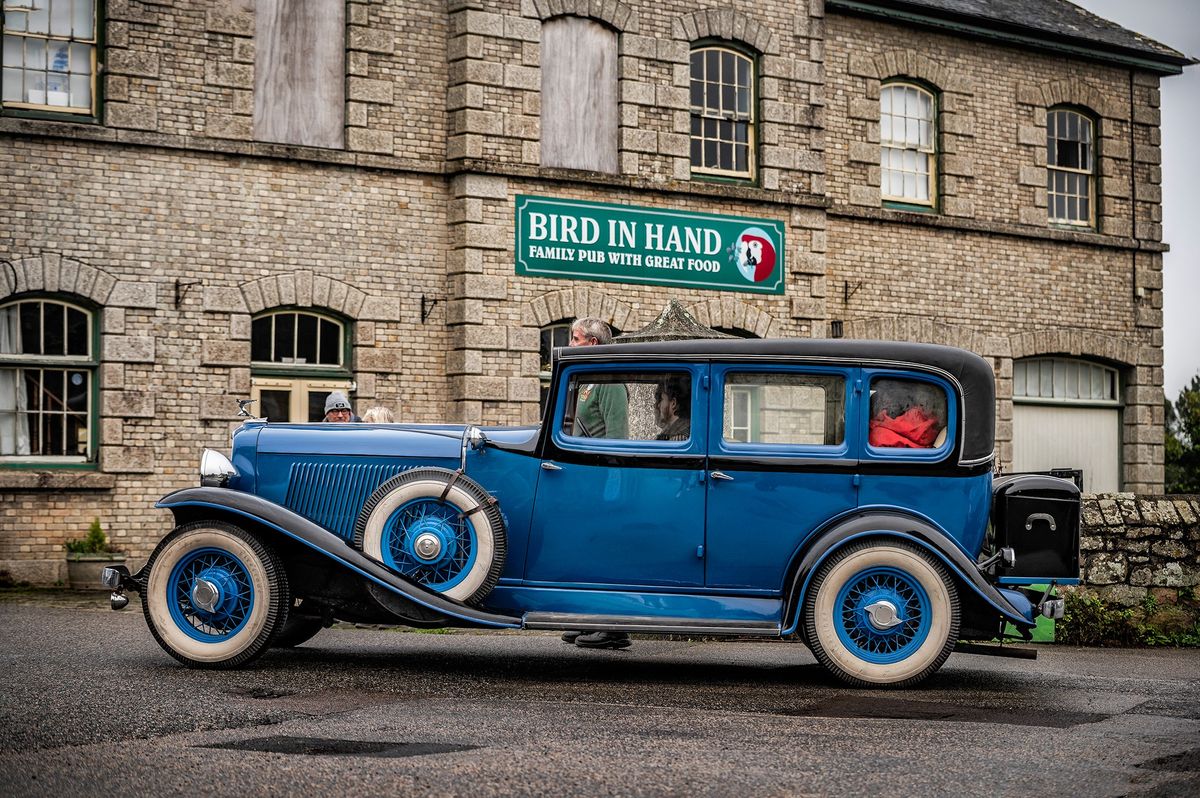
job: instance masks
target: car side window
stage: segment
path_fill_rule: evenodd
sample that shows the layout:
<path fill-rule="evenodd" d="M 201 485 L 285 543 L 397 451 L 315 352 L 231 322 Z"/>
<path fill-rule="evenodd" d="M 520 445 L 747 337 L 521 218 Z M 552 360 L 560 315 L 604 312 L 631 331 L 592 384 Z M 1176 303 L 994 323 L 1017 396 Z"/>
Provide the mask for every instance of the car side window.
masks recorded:
<path fill-rule="evenodd" d="M 729 372 L 725 378 L 722 428 L 724 441 L 731 442 L 801 445 L 841 445 L 845 435 L 845 380 L 841 375 L 803 374 L 780 372 Z"/>
<path fill-rule="evenodd" d="M 936 449 L 944 444 L 947 432 L 947 398 L 943 389 L 936 385 L 918 380 L 894 378 L 878 378 L 871 381 L 868 442 L 871 446 L 885 448 Z"/>
<path fill-rule="evenodd" d="M 572 375 L 567 384 L 566 406 L 560 431 L 564 436 L 629 440 L 688 441 L 691 436 L 692 385 L 690 372 L 586 372 Z"/>

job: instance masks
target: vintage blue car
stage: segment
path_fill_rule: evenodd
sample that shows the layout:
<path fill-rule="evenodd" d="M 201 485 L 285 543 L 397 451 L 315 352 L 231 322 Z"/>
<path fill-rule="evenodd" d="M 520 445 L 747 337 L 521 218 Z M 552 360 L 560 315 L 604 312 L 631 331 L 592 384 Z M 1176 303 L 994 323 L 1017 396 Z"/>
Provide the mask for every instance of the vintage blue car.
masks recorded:
<path fill-rule="evenodd" d="M 992 649 L 958 641 L 1003 639 L 1006 627 L 1028 636 L 1039 615 L 1062 617 L 1052 586 L 1078 582 L 1079 492 L 1072 482 L 1046 475 L 994 476 L 994 377 L 988 362 L 969 352 L 942 346 L 884 342 L 779 339 L 615 344 L 556 350 L 544 421 L 533 427 L 493 428 L 464 425 L 278 424 L 249 419 L 233 436 L 231 456 L 205 451 L 200 484 L 162 498 L 177 523 L 136 576 L 117 568 L 106 572 L 116 607 L 139 590 L 150 631 L 168 653 L 189 667 L 243 666 L 272 646 L 296 646 L 336 620 L 428 627 L 473 627 L 797 638 L 831 673 L 854 686 L 911 686 L 934 673 L 954 649 Z"/>

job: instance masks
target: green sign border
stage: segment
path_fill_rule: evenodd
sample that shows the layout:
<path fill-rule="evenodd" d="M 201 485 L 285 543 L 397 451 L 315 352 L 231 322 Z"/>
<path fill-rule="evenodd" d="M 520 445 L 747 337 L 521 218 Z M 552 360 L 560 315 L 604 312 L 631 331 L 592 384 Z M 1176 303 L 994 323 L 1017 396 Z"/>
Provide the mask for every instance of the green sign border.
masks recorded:
<path fill-rule="evenodd" d="M 708 290 L 777 295 L 784 295 L 786 284 L 786 225 L 781 221 L 755 218 L 653 208 L 612 203 L 547 197 L 519 194 L 515 197 L 514 212 L 514 257 L 516 274 L 523 276 L 584 280 L 631 284 L 678 286 Z M 522 254 L 522 214 L 528 212 L 530 203 L 555 207 L 604 209 L 609 212 L 626 213 L 642 216 L 655 216 L 688 220 L 709 220 L 723 223 L 762 227 L 777 234 L 779 243 L 776 249 L 778 275 L 771 285 L 748 283 L 743 284 L 721 283 L 716 284 L 694 279 L 676 279 L 660 277 L 638 277 L 618 276 L 541 268 L 528 266 Z"/>

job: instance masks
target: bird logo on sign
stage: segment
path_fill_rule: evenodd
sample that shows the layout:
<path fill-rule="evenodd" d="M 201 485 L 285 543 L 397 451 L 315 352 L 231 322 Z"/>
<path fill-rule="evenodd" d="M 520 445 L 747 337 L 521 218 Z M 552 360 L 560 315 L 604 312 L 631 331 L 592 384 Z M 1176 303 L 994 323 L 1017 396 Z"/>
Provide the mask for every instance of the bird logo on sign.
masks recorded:
<path fill-rule="evenodd" d="M 747 281 L 757 283 L 768 279 L 774 272 L 777 260 L 776 247 L 769 234 L 760 227 L 751 227 L 744 230 L 738 235 L 734 248 L 734 257 L 738 271 Z"/>

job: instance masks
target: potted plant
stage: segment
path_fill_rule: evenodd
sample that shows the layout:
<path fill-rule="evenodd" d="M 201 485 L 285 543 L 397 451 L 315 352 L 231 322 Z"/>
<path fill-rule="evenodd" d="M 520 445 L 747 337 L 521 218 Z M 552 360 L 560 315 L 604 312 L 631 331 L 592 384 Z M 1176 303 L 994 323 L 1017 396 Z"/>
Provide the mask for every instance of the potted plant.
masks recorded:
<path fill-rule="evenodd" d="M 68 540 L 65 544 L 68 573 L 68 586 L 72 589 L 82 590 L 107 589 L 100 581 L 101 569 L 114 564 L 124 564 L 127 558 L 125 553 L 116 550 L 108 540 L 98 518 L 94 518 L 85 537 Z"/>

